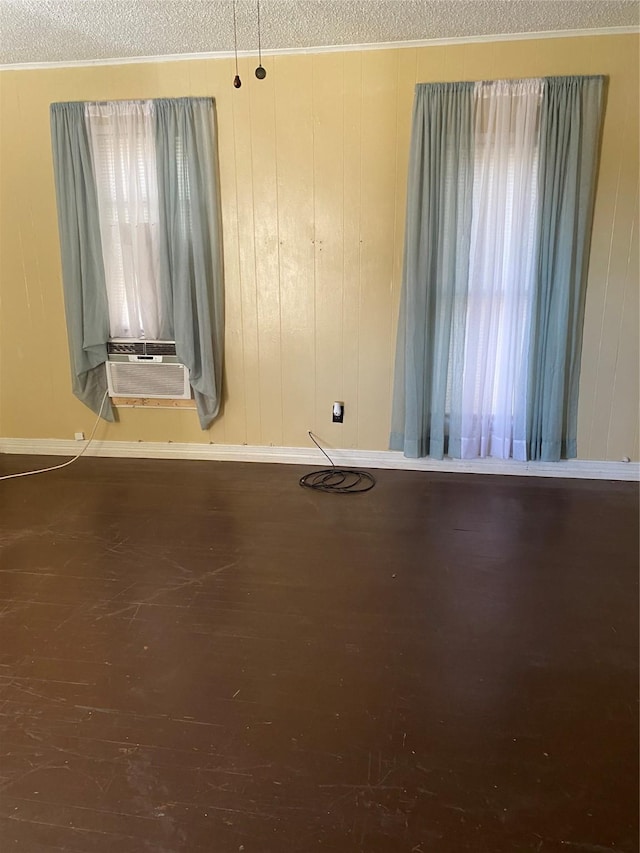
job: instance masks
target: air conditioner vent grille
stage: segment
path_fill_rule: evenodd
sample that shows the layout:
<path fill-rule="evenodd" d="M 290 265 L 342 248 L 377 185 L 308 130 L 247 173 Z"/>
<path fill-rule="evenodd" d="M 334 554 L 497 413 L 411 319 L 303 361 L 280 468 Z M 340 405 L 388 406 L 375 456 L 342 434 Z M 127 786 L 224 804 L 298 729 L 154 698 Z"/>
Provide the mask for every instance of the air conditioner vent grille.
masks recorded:
<path fill-rule="evenodd" d="M 108 384 L 110 397 L 158 398 L 175 399 L 190 399 L 191 393 L 188 376 L 188 371 L 184 365 L 176 363 L 123 362 L 107 361 Z"/>
<path fill-rule="evenodd" d="M 164 341 L 149 341 L 145 343 L 145 354 L 150 355 L 176 355 L 176 346 L 174 342 Z"/>
<path fill-rule="evenodd" d="M 142 340 L 112 339 L 107 342 L 107 354 L 122 355 L 176 355 L 176 346 L 174 341 L 148 341 Z"/>
<path fill-rule="evenodd" d="M 121 354 L 125 355 L 130 354 L 139 354 L 141 355 L 145 353 L 145 346 L 144 342 L 136 341 L 124 342 L 126 341 L 109 341 L 107 344 L 107 352 L 110 354 Z"/>

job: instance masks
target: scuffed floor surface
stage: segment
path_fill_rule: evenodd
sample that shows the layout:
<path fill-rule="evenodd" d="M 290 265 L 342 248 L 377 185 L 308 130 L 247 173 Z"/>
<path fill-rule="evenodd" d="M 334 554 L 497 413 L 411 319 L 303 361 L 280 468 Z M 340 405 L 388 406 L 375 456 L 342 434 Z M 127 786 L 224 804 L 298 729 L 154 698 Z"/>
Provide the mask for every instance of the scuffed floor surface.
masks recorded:
<path fill-rule="evenodd" d="M 5 853 L 75 852 L 90 853 L 445 853 L 521 851 L 540 853 L 617 853 L 638 850 L 637 626 L 638 484 L 469 476 L 379 471 L 377 488 L 365 495 L 337 496 L 307 492 L 297 485 L 303 470 L 292 466 L 196 462 L 84 459 L 63 471 L 0 483 L 0 849 Z M 1 473 L 36 467 L 50 460 L 3 456 Z"/>

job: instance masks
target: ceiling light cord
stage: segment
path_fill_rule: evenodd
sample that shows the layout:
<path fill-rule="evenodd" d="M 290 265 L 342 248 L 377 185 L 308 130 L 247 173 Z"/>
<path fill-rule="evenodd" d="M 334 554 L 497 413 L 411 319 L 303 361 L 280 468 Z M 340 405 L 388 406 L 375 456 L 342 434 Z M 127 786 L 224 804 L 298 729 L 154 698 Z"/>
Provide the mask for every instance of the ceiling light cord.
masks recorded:
<path fill-rule="evenodd" d="M 235 66 L 235 76 L 233 82 L 233 86 L 236 88 L 240 88 L 242 84 L 239 74 L 238 67 L 237 35 L 237 17 L 236 12 L 237 0 L 233 0 L 233 18 L 234 40 Z"/>
<path fill-rule="evenodd" d="M 255 77 L 261 80 L 266 77 L 266 70 L 262 67 L 261 46 L 261 30 L 260 7 L 260 0 L 257 0 L 257 16 L 258 38 L 258 44 L 259 64 L 255 71 Z"/>
<path fill-rule="evenodd" d="M 260 12 L 260 0 L 257 0 L 257 15 L 258 37 L 259 65 L 262 65 L 261 56 L 261 35 Z"/>

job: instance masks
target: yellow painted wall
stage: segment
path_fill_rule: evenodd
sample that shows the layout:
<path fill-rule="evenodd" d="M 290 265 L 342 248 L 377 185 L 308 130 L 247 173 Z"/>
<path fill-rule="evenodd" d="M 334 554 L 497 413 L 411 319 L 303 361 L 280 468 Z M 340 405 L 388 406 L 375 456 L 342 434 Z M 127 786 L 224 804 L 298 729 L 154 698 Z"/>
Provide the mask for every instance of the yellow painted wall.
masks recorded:
<path fill-rule="evenodd" d="M 308 428 L 334 446 L 385 450 L 388 438 L 395 334 L 401 274 L 405 188 L 413 91 L 416 82 L 604 72 L 610 79 L 588 288 L 579 414 L 579 456 L 594 459 L 638 458 L 638 37 L 623 35 L 470 44 L 268 58 L 268 77 L 260 83 L 253 77 L 254 59 L 241 60 L 242 89 L 232 89 L 233 67 L 228 59 L 0 72 L 0 437 L 71 438 L 76 430 L 89 431 L 94 417 L 71 395 L 63 306 L 49 132 L 50 102 L 212 94 L 217 102 L 226 274 L 226 401 L 223 414 L 207 434 L 200 431 L 193 411 L 121 410 L 119 424 L 101 426 L 98 437 L 111 440 L 175 441 L 308 447 Z M 331 402 L 337 398 L 347 403 L 344 426 L 330 424 Z"/>

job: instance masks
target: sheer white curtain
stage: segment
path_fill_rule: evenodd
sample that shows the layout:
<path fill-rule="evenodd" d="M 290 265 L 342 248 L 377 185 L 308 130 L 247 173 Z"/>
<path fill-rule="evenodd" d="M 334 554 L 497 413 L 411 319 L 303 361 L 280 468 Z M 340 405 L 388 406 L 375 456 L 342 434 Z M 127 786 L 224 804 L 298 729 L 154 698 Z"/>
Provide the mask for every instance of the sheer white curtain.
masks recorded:
<path fill-rule="evenodd" d="M 462 383 L 460 445 L 462 458 L 485 457 L 526 459 L 526 373 L 528 365 L 528 334 L 532 308 L 535 255 L 538 165 L 538 133 L 543 81 L 531 79 L 520 81 L 478 82 L 475 89 L 475 149 L 473 206 L 469 263 L 469 280 Z"/>
<path fill-rule="evenodd" d="M 85 114 L 89 128 L 96 184 L 110 323 L 111 337 L 157 338 L 162 323 L 162 308 L 159 298 L 158 278 L 159 258 L 159 211 L 153 112 L 153 105 L 151 101 L 86 103 Z"/>

